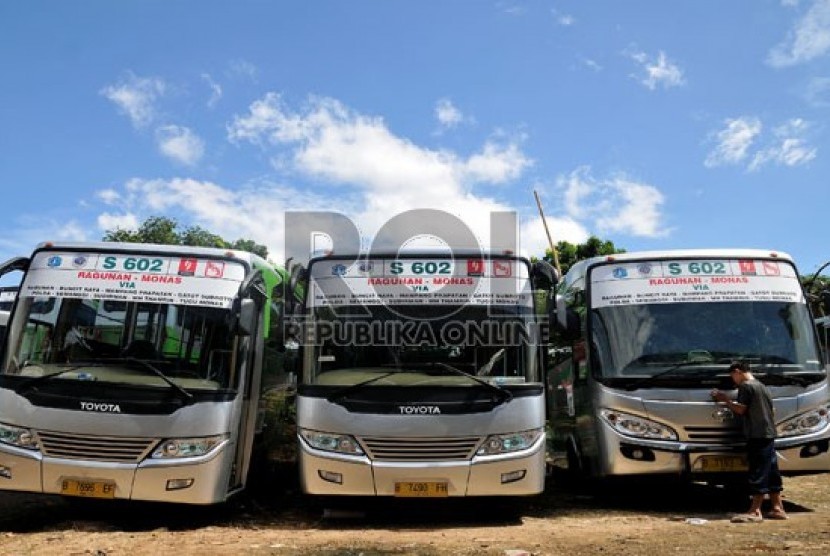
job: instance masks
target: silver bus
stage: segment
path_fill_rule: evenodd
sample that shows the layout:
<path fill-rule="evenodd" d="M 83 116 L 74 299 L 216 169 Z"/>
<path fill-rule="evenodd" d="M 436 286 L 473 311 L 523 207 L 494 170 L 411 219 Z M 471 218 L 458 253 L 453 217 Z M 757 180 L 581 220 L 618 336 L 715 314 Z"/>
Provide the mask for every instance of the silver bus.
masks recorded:
<path fill-rule="evenodd" d="M 120 243 L 43 243 L 29 257 L 13 259 L 0 267 L 0 276 L 16 270 L 24 273 L 2 348 L 0 375 L 0 489 L 74 496 L 202 504 L 219 503 L 245 487 L 255 441 L 263 427 L 262 390 L 285 379 L 277 336 L 285 274 L 254 254 L 219 249 Z"/>
<path fill-rule="evenodd" d="M 545 422 L 543 376 L 544 352 L 539 330 L 541 305 L 536 304 L 533 291 L 551 292 L 556 279 L 552 266 L 505 254 L 439 254 L 403 250 L 397 253 L 312 258 L 306 270 L 306 298 L 302 309 L 302 370 L 297 388 L 297 413 L 299 469 L 303 491 L 307 494 L 392 497 L 523 496 L 542 492 L 545 478 Z"/>
<path fill-rule="evenodd" d="M 547 376 L 554 464 L 570 469 L 574 476 L 611 477 L 658 475 L 725 483 L 735 481 L 745 466 L 742 435 L 734 414 L 710 398 L 711 389 L 735 389 L 726 369 L 733 360 L 748 361 L 754 374 L 773 394 L 778 437 L 775 442 L 782 472 L 790 474 L 830 471 L 830 392 L 812 320 L 793 260 L 782 252 L 728 249 L 625 253 L 577 262 L 562 279 L 556 294 L 556 317 L 560 330 L 558 360 Z"/>

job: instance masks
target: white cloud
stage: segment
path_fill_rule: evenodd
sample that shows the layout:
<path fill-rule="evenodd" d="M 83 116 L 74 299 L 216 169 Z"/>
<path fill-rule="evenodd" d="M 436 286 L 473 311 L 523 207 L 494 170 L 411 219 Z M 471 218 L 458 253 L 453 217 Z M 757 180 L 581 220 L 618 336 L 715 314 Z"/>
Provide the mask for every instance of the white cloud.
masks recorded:
<path fill-rule="evenodd" d="M 99 229 L 105 232 L 118 229 L 136 231 L 140 225 L 138 219 L 135 215 L 130 213 L 120 214 L 111 214 L 106 212 L 101 214 L 97 218 L 97 224 Z"/>
<path fill-rule="evenodd" d="M 163 80 L 156 78 L 144 78 L 138 77 L 129 72 L 118 84 L 104 87 L 100 93 L 115 104 L 123 112 L 129 117 L 133 125 L 138 128 L 145 127 L 153 121 L 156 115 L 155 101 L 164 94 L 166 86 Z"/>
<path fill-rule="evenodd" d="M 518 2 L 514 1 L 505 1 L 503 0 L 496 3 L 496 7 L 504 13 L 513 16 L 520 16 L 525 14 L 527 10 L 525 6 Z"/>
<path fill-rule="evenodd" d="M 520 138 L 499 137 L 485 141 L 477 151 L 468 155 L 423 147 L 393 133 L 381 118 L 355 112 L 332 98 L 312 98 L 304 108 L 294 110 L 285 106 L 278 95 L 270 93 L 252 103 L 247 112 L 236 117 L 228 127 L 228 138 L 237 145 L 254 144 L 264 149 L 271 157 L 282 157 L 291 173 L 309 178 L 298 188 L 270 182 L 251 184 L 240 191 L 209 182 L 185 178 L 146 180 L 133 178 L 118 193 L 106 190 L 98 195 L 122 209 L 101 215 L 100 223 L 134 222 L 152 214 L 184 215 L 182 222 L 189 220 L 228 239 L 249 238 L 268 246 L 272 260 L 280 261 L 284 255 L 283 232 L 286 210 L 334 211 L 343 214 L 358 225 L 365 242 L 371 240 L 390 219 L 414 209 L 439 209 L 464 221 L 484 247 L 489 243 L 491 211 L 513 211 L 512 207 L 478 191 L 481 185 L 519 180 L 532 162 L 521 149 Z M 555 241 L 583 242 L 589 236 L 588 229 L 654 237 L 663 233 L 660 210 L 664 199 L 655 187 L 622 177 L 594 180 L 587 168 L 578 170 L 562 181 L 559 193 L 568 200 L 565 208 L 546 217 Z M 548 244 L 539 217 L 532 216 L 520 225 L 523 252 L 539 255 Z"/>
<path fill-rule="evenodd" d="M 281 262 L 284 258 L 283 233 L 286 210 L 310 210 L 340 212 L 358 204 L 268 182 L 248 186 L 240 190 L 233 190 L 214 183 L 185 178 L 163 179 L 135 179 L 127 181 L 120 199 L 122 213 L 102 213 L 98 219 L 99 228 L 105 230 L 117 228 L 137 229 L 141 221 L 152 215 L 165 214 L 178 219 L 180 223 L 189 222 L 203 227 L 230 241 L 242 238 L 251 239 L 268 247 L 270 259 Z"/>
<path fill-rule="evenodd" d="M 392 133 L 381 118 L 355 113 L 336 100 L 328 98 L 313 98 L 303 112 L 293 111 L 284 106 L 278 95 L 271 93 L 252 104 L 247 114 L 236 117 L 228 129 L 228 137 L 233 143 L 249 142 L 266 147 L 291 149 L 290 163 L 294 170 L 341 187 L 348 186 L 355 188 L 363 198 L 364 205 L 355 216 L 370 234 L 391 216 L 414 208 L 438 208 L 459 216 L 479 232 L 487 227 L 490 210 L 507 210 L 506 206 L 492 199 L 475 195 L 474 186 L 485 183 L 503 183 L 518 178 L 531 163 L 514 139 L 500 144 L 488 141 L 479 152 L 465 158 L 448 151 L 429 150 Z"/>
<path fill-rule="evenodd" d="M 99 191 L 94 194 L 106 204 L 111 205 L 116 203 L 120 200 L 121 196 L 117 190 L 113 189 L 107 189 Z"/>
<path fill-rule="evenodd" d="M 586 58 L 582 60 L 584 64 L 585 65 L 596 72 L 601 71 L 603 68 L 599 63 L 594 60 Z"/>
<path fill-rule="evenodd" d="M 156 139 L 160 152 L 165 156 L 179 163 L 190 166 L 196 165 L 201 159 L 204 153 L 204 141 L 188 128 L 174 125 L 161 126 L 156 131 Z"/>
<path fill-rule="evenodd" d="M 811 6 L 788 33 L 784 41 L 774 47 L 768 54 L 767 63 L 774 67 L 786 67 L 803 63 L 824 55 L 830 50 L 830 0 L 815 0 Z"/>
<path fill-rule="evenodd" d="M 556 23 L 561 26 L 570 26 L 575 24 L 576 20 L 572 15 L 562 13 L 555 9 L 551 9 L 551 13 Z"/>
<path fill-rule="evenodd" d="M 463 165 L 463 176 L 468 180 L 479 182 L 498 183 L 503 183 L 511 181 L 519 177 L 525 169 L 532 165 L 532 161 L 526 157 L 515 143 L 510 143 L 506 145 L 499 145 L 489 142 L 484 145 L 482 151 L 471 156 Z"/>
<path fill-rule="evenodd" d="M 772 144 L 756 153 L 748 167 L 749 171 L 754 171 L 769 163 L 793 167 L 808 163 L 816 157 L 817 149 L 808 145 L 804 137 L 810 127 L 808 123 L 801 119 L 792 119 L 774 130 L 775 139 Z"/>
<path fill-rule="evenodd" d="M 88 240 L 87 227 L 84 226 L 75 221 L 70 221 L 59 225 L 55 231 L 55 238 L 59 240 L 68 241 L 84 241 Z"/>
<path fill-rule="evenodd" d="M 792 167 L 808 163 L 816 157 L 817 149 L 809 145 L 806 137 L 812 125 L 800 118 L 792 119 L 773 129 L 771 138 L 767 139 L 761 135 L 763 126 L 759 118 L 751 117 L 726 119 L 726 127 L 714 135 L 717 144 L 704 161 L 705 167 L 742 164 L 749 159 L 747 170 L 756 171 L 768 164 L 774 164 Z M 762 143 L 764 146 L 753 149 L 755 143 Z"/>
<path fill-rule="evenodd" d="M 259 69 L 253 64 L 243 59 L 238 59 L 230 62 L 230 72 L 235 75 L 243 76 L 255 82 L 257 80 L 259 73 Z"/>
<path fill-rule="evenodd" d="M 747 157 L 750 147 L 762 130 L 762 124 L 758 118 L 750 117 L 737 118 L 725 120 L 725 127 L 714 135 L 716 146 L 707 156 L 704 162 L 705 167 L 713 167 L 731 164 L 737 164 L 741 162 Z"/>
<path fill-rule="evenodd" d="M 450 99 L 443 98 L 436 103 L 435 112 L 436 117 L 442 129 L 450 129 L 455 127 L 464 121 L 464 117 L 461 111 L 454 106 Z"/>
<path fill-rule="evenodd" d="M 650 90 L 655 90 L 659 85 L 667 89 L 671 87 L 682 86 L 685 82 L 682 70 L 675 64 L 669 61 L 664 52 L 660 51 L 656 58 L 650 58 L 646 53 L 639 51 L 628 53 L 631 59 L 638 63 L 642 68 L 644 75 L 635 75 L 634 77 Z"/>
<path fill-rule="evenodd" d="M 221 86 L 216 82 L 213 79 L 208 73 L 201 73 L 202 80 L 206 82 L 211 92 L 210 96 L 208 99 L 207 104 L 208 108 L 212 108 L 216 106 L 216 105 L 223 96 L 223 92 Z"/>
<path fill-rule="evenodd" d="M 601 179 L 593 178 L 590 167 L 581 167 L 566 176 L 560 176 L 557 182 L 558 187 L 563 193 L 563 205 L 567 216 L 575 221 L 592 222 L 598 233 L 618 233 L 641 237 L 659 237 L 667 235 L 670 230 L 664 227 L 661 208 L 665 201 L 663 194 L 655 186 L 635 181 L 621 175 Z"/>

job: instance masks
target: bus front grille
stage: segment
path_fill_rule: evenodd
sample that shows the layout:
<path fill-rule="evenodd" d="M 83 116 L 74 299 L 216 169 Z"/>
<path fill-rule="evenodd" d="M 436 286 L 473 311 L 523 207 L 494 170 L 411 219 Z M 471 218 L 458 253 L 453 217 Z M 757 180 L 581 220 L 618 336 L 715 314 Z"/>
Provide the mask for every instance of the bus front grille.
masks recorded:
<path fill-rule="evenodd" d="M 381 461 L 461 461 L 470 460 L 484 439 L 480 437 L 407 438 L 371 437 L 360 437 L 360 441 L 370 459 Z"/>
<path fill-rule="evenodd" d="M 743 438 L 741 429 L 737 427 L 690 426 L 683 427 L 689 441 L 694 442 L 706 442 L 729 443 L 740 442 Z"/>
<path fill-rule="evenodd" d="M 80 435 L 47 431 L 38 431 L 37 436 L 43 454 L 50 457 L 80 459 L 111 462 L 136 463 L 141 461 L 157 443 L 159 439 L 145 438 L 98 436 Z"/>

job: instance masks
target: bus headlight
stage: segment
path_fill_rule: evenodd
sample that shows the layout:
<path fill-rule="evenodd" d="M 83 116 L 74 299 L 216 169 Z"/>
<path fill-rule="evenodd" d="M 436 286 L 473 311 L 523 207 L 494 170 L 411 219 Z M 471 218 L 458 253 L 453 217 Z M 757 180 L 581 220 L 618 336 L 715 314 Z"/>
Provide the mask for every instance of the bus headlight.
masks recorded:
<path fill-rule="evenodd" d="M 38 450 L 39 447 L 32 431 L 28 429 L 0 423 L 0 442 L 15 446 L 32 450 Z"/>
<path fill-rule="evenodd" d="M 531 447 L 542 434 L 542 429 L 534 429 L 534 430 L 505 434 L 492 435 L 487 438 L 482 446 L 476 452 L 479 456 L 496 455 L 520 451 Z"/>
<path fill-rule="evenodd" d="M 826 428 L 830 423 L 830 406 L 825 406 L 801 414 L 786 420 L 778 425 L 778 435 L 782 437 L 809 434 L 818 432 Z"/>
<path fill-rule="evenodd" d="M 677 440 L 678 436 L 674 430 L 667 426 L 652 420 L 626 413 L 608 409 L 603 409 L 600 413 L 602 417 L 613 429 L 622 434 L 635 437 L 662 440 Z"/>
<path fill-rule="evenodd" d="M 224 441 L 228 435 L 214 435 L 216 436 L 189 438 L 172 438 L 163 440 L 155 449 L 151 457 L 155 459 L 173 459 L 204 456 L 209 453 Z"/>
<path fill-rule="evenodd" d="M 317 431 L 301 429 L 300 433 L 303 439 L 313 448 L 326 451 L 354 455 L 363 455 L 364 451 L 357 442 L 355 438 L 349 435 L 333 433 L 328 433 Z"/>

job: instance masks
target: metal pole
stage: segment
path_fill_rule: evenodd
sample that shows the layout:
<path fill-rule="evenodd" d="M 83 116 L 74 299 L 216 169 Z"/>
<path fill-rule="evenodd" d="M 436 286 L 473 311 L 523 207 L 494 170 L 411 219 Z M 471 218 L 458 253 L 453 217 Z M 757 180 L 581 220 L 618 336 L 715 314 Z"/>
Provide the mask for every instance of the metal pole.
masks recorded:
<path fill-rule="evenodd" d="M 535 189 L 533 192 L 537 205 L 539 212 L 547 237 L 553 257 L 554 261 L 554 266 L 561 276 L 561 270 L 559 262 L 558 253 L 553 242 L 543 211 L 542 206 L 538 194 Z"/>

